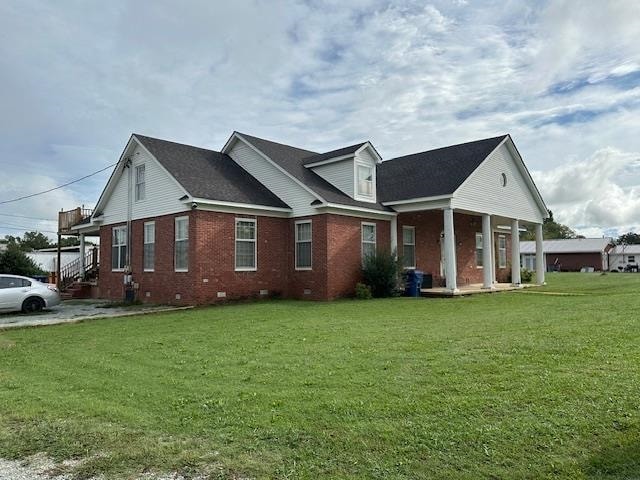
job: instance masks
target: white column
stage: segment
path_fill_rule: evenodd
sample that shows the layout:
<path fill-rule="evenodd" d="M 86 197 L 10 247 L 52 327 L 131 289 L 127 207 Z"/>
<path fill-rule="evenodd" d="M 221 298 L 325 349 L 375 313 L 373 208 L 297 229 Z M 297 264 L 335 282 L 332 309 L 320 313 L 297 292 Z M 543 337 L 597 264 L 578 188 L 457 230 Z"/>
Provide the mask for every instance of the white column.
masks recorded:
<path fill-rule="evenodd" d="M 493 250 L 491 230 L 491 219 L 490 215 L 486 214 L 482 216 L 482 243 L 483 251 L 482 249 L 483 272 L 483 289 L 493 289 Z"/>
<path fill-rule="evenodd" d="M 520 263 L 519 233 L 519 224 L 518 220 L 513 219 L 511 225 L 512 263 L 512 286 L 521 286 Z"/>
<path fill-rule="evenodd" d="M 452 292 L 457 292 L 457 270 L 456 253 L 455 238 L 453 208 L 444 208 L 444 240 L 445 266 L 446 288 Z"/>
<path fill-rule="evenodd" d="M 545 285 L 545 278 L 546 264 L 544 255 L 543 240 L 543 224 L 536 224 L 535 227 L 536 253 L 536 281 L 538 285 Z"/>
<path fill-rule="evenodd" d="M 392 216 L 390 223 L 390 245 L 392 254 L 397 258 L 398 253 L 397 248 L 398 250 L 398 231 L 397 216 Z"/>
<path fill-rule="evenodd" d="M 79 235 L 80 243 L 80 280 L 84 280 L 86 268 L 85 261 L 85 237 L 84 233 Z"/>

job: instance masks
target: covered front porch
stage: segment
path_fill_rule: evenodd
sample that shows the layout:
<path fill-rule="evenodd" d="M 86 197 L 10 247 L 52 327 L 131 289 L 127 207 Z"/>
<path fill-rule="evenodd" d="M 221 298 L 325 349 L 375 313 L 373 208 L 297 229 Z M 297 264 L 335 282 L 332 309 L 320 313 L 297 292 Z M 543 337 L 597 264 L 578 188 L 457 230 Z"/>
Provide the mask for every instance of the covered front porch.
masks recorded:
<path fill-rule="evenodd" d="M 514 290 L 522 287 L 519 239 L 521 227 L 528 224 L 534 226 L 536 237 L 537 260 L 535 271 L 535 284 L 542 285 L 545 281 L 545 272 L 542 237 L 542 222 L 524 221 L 502 215 L 452 208 L 448 201 L 438 205 L 394 205 L 398 213 L 391 222 L 391 247 L 402 259 L 405 268 L 422 270 L 430 276 L 431 288 L 422 288 L 422 296 L 451 296 Z"/>
<path fill-rule="evenodd" d="M 539 286 L 536 284 L 523 284 L 516 286 L 510 283 L 497 283 L 493 284 L 493 288 L 489 289 L 484 288 L 482 283 L 459 286 L 455 292 L 445 287 L 434 287 L 421 289 L 420 296 L 425 297 L 442 297 L 463 296 L 479 294 L 494 293 L 512 291 L 530 287 Z"/>

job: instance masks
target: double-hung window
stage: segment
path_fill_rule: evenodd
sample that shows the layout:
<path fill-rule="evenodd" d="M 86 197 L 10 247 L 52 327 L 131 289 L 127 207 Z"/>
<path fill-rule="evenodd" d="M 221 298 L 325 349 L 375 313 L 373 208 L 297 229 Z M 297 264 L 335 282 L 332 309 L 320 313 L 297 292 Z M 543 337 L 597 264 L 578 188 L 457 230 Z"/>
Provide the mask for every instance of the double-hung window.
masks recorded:
<path fill-rule="evenodd" d="M 370 256 L 375 255 L 376 251 L 376 224 L 363 222 L 361 225 L 361 252 L 363 261 Z"/>
<path fill-rule="evenodd" d="M 298 270 L 310 270 L 312 267 L 312 224 L 311 220 L 306 220 L 304 221 L 299 221 L 295 223 L 295 268 Z"/>
<path fill-rule="evenodd" d="M 374 197 L 374 167 L 369 165 L 365 165 L 357 164 L 357 192 L 359 196 L 370 197 Z"/>
<path fill-rule="evenodd" d="M 112 270 L 116 271 L 125 269 L 127 257 L 127 227 L 125 226 L 112 227 L 112 242 L 111 246 L 112 266 Z"/>
<path fill-rule="evenodd" d="M 135 201 L 145 200 L 145 165 L 143 164 L 135 167 Z"/>
<path fill-rule="evenodd" d="M 144 222 L 143 243 L 143 267 L 144 271 L 150 272 L 154 271 L 155 249 L 155 222 Z"/>
<path fill-rule="evenodd" d="M 476 266 L 480 268 L 481 267 L 483 267 L 483 234 L 481 233 L 476 233 L 475 235 L 476 249 Z"/>
<path fill-rule="evenodd" d="M 402 232 L 403 236 L 403 264 L 405 268 L 416 268 L 415 242 L 415 227 L 411 226 L 403 226 Z"/>
<path fill-rule="evenodd" d="M 498 238 L 498 264 L 499 268 L 506 268 L 507 264 L 506 237 L 507 236 L 501 235 Z"/>
<path fill-rule="evenodd" d="M 188 271 L 188 260 L 189 238 L 189 217 L 175 217 L 175 234 L 174 261 L 175 271 L 184 272 Z"/>
<path fill-rule="evenodd" d="M 257 242 L 256 219 L 236 218 L 235 227 L 235 270 L 240 271 L 255 271 L 257 268 L 256 255 L 257 257 Z"/>

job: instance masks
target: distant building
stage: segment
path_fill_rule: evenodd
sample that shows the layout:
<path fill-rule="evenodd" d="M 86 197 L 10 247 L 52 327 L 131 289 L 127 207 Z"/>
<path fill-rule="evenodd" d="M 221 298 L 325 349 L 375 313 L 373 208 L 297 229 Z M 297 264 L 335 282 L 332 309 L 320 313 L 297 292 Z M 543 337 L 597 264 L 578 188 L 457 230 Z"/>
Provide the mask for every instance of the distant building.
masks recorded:
<path fill-rule="evenodd" d="M 543 246 L 547 271 L 579 271 L 584 268 L 596 271 L 609 271 L 609 252 L 613 247 L 613 241 L 611 237 L 599 238 L 569 239 L 545 240 Z M 521 263 L 523 267 L 531 270 L 535 269 L 535 241 L 524 241 L 520 243 Z"/>
<path fill-rule="evenodd" d="M 640 258 L 640 245 L 618 245 L 609 251 L 609 270 L 624 270 L 630 267 L 637 270 Z"/>

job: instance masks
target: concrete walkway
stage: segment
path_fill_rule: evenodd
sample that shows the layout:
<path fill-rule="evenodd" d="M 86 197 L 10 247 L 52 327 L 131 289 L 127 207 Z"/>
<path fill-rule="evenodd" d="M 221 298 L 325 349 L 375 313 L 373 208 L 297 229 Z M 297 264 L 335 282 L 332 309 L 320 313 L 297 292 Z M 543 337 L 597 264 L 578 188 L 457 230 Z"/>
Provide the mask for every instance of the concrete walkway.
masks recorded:
<path fill-rule="evenodd" d="M 176 307 L 139 305 L 126 307 L 103 308 L 109 302 L 102 300 L 70 300 L 63 302 L 59 305 L 35 314 L 26 314 L 19 312 L 0 314 L 0 330 L 12 328 L 52 325 L 64 323 L 72 323 L 90 319 L 119 317 L 188 309 L 193 307 Z"/>

